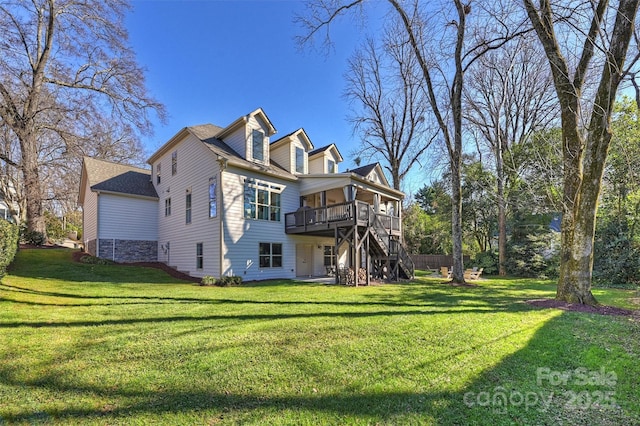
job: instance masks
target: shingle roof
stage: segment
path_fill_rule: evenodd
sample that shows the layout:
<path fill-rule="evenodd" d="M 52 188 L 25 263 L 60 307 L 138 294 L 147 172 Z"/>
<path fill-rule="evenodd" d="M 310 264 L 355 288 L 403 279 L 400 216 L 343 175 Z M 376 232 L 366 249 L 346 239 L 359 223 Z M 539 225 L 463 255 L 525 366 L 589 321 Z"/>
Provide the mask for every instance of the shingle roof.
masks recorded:
<path fill-rule="evenodd" d="M 215 154 L 230 160 L 234 160 L 236 163 L 240 164 L 249 169 L 259 169 L 263 172 L 267 172 L 281 177 L 287 179 L 297 179 L 296 176 L 290 173 L 273 161 L 267 166 L 259 167 L 253 162 L 247 160 L 230 147 L 224 142 L 216 137 L 223 129 L 217 126 L 210 124 L 191 126 L 187 128 L 193 135 L 199 139 Z"/>
<path fill-rule="evenodd" d="M 330 144 L 313 150 L 308 153 L 309 156 L 312 156 L 318 153 L 325 151 L 333 145 L 334 144 Z"/>
<path fill-rule="evenodd" d="M 289 137 L 298 131 L 298 130 L 291 132 L 271 142 L 270 141 L 270 145 L 272 145 L 284 139 Z"/>
<path fill-rule="evenodd" d="M 371 164 L 359 167 L 355 169 L 349 170 L 351 172 L 357 174 L 361 176 L 366 177 L 374 170 L 378 163 L 373 163 Z"/>
<path fill-rule="evenodd" d="M 85 157 L 84 161 L 90 188 L 95 191 L 103 191 L 133 195 L 148 197 L 158 198 L 157 193 L 151 181 L 151 173 L 149 170 L 127 165 L 119 164 L 87 157 Z"/>

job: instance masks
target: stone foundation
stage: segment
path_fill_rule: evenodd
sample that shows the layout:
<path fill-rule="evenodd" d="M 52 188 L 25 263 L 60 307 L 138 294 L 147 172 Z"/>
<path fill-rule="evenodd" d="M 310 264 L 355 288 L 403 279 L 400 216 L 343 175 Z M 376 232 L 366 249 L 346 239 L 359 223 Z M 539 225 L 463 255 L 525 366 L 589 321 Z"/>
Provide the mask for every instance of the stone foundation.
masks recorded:
<path fill-rule="evenodd" d="M 140 240 L 100 239 L 99 244 L 99 250 L 98 257 L 113 260 L 117 262 L 158 262 L 158 246 L 157 241 Z"/>
<path fill-rule="evenodd" d="M 93 256 L 96 256 L 96 240 L 94 239 L 86 242 L 85 251 L 87 253 Z"/>

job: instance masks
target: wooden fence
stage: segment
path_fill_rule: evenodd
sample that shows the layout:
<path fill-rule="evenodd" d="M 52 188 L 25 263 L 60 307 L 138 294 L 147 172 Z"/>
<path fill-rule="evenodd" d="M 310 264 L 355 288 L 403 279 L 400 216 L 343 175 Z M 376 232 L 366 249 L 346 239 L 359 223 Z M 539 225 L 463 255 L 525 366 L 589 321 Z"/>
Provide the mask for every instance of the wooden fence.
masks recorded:
<path fill-rule="evenodd" d="M 413 254 L 409 256 L 411 257 L 415 265 L 415 269 L 425 270 L 428 269 L 438 269 L 443 266 L 447 267 L 451 267 L 453 264 L 453 260 L 451 255 L 435 255 L 417 254 Z M 469 265 L 470 260 L 470 256 L 463 256 L 464 264 Z"/>

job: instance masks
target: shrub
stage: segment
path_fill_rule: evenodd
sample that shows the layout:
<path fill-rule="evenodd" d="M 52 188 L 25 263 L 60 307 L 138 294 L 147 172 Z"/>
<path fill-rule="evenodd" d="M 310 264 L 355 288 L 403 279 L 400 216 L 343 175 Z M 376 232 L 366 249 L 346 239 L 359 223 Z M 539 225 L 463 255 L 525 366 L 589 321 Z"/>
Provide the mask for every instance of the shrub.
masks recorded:
<path fill-rule="evenodd" d="M 595 240 L 593 276 L 595 284 L 602 286 L 623 287 L 640 283 L 640 244 L 633 239 L 627 220 L 612 220 L 598 227 Z"/>
<path fill-rule="evenodd" d="M 80 258 L 80 262 L 85 264 L 102 265 L 110 265 L 116 263 L 110 260 L 92 256 L 87 254 L 86 254 L 81 257 Z"/>
<path fill-rule="evenodd" d="M 46 234 L 50 241 L 62 241 L 66 237 L 66 233 L 63 229 L 63 221 L 52 213 L 48 211 L 45 211 L 44 214 L 46 226 Z"/>
<path fill-rule="evenodd" d="M 559 233 L 550 231 L 546 232 L 535 232 L 529 233 L 517 240 L 513 239 L 507 247 L 507 269 L 510 274 L 523 277 L 542 278 L 555 278 L 558 276 L 559 260 Z"/>
<path fill-rule="evenodd" d="M 76 232 L 76 240 L 82 240 L 82 228 L 73 224 L 67 224 L 67 235 L 72 234 L 70 233 Z"/>
<path fill-rule="evenodd" d="M 215 277 L 207 275 L 207 276 L 202 277 L 202 279 L 200 283 L 201 286 L 207 286 L 216 285 L 216 281 Z"/>
<path fill-rule="evenodd" d="M 37 246 L 41 246 L 45 243 L 46 239 L 45 235 L 41 232 L 37 231 L 30 231 L 23 229 L 21 237 L 21 241 L 26 244 Z"/>
<path fill-rule="evenodd" d="M 483 274 L 494 275 L 498 273 L 498 261 L 499 263 L 498 253 L 495 251 L 486 251 L 482 252 L 479 252 L 475 257 L 472 264 L 479 269 L 483 267 Z"/>
<path fill-rule="evenodd" d="M 223 287 L 239 285 L 242 283 L 242 277 L 238 276 L 225 276 L 218 279 L 215 283 L 215 285 Z"/>
<path fill-rule="evenodd" d="M 18 226 L 0 218 L 0 278 L 4 276 L 6 269 L 15 257 L 18 248 L 19 232 Z"/>

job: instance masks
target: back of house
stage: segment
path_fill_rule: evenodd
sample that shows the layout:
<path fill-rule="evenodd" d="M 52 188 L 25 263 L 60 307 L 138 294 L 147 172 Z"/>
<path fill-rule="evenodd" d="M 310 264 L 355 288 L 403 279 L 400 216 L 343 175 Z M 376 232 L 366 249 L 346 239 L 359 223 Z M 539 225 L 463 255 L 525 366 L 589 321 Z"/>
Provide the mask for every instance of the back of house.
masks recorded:
<path fill-rule="evenodd" d="M 398 263 L 396 246 L 401 246 L 401 228 L 400 207 L 403 195 L 389 186 L 379 164 L 374 164 L 341 173 L 338 168 L 343 158 L 334 144 L 315 149 L 305 130 L 299 129 L 275 140 L 276 129 L 260 107 L 225 127 L 208 124 L 183 128 L 148 159 L 151 169 L 142 169 L 86 158 L 83 167 L 79 200 L 84 212 L 84 243 L 88 253 L 122 262 L 159 261 L 194 276 L 239 276 L 246 280 L 254 280 L 335 274 L 338 268 L 372 270 L 375 258 L 379 265 Z M 375 232 L 376 240 L 389 240 L 371 244 L 379 248 L 365 249 L 362 244 Z M 303 224 L 295 222 L 302 215 L 314 212 Z M 367 209 L 366 224 L 362 214 Z"/>

